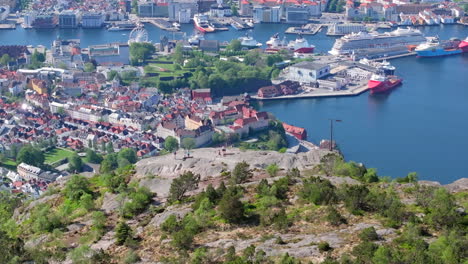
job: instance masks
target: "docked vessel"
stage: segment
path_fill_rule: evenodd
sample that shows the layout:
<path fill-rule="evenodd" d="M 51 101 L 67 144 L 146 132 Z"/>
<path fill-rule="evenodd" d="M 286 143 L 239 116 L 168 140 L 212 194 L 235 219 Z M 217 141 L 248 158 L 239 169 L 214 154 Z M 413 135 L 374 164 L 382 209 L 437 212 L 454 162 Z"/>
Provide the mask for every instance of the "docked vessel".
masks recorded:
<path fill-rule="evenodd" d="M 354 54 L 358 54 L 378 56 L 384 54 L 391 55 L 406 52 L 409 45 L 418 45 L 425 42 L 427 40 L 420 31 L 416 29 L 406 28 L 407 29 L 399 28 L 391 32 L 380 33 L 378 32 L 361 32 L 348 34 L 336 40 L 332 48 L 329 53 L 333 55 Z"/>
<path fill-rule="evenodd" d="M 292 41 L 289 42 L 288 47 L 288 48 L 296 53 L 313 53 L 315 47 L 314 45 L 310 45 L 306 39 L 302 37 L 303 36 L 299 34 L 298 38 L 296 40 Z"/>
<path fill-rule="evenodd" d="M 241 42 L 241 46 L 244 48 L 251 49 L 256 48 L 260 48 L 262 45 L 263 44 L 258 42 L 252 37 L 248 35 L 241 37 L 239 39 Z"/>
<path fill-rule="evenodd" d="M 458 47 L 463 51 L 461 52 L 468 52 L 468 36 L 466 39 L 461 41 Z"/>
<path fill-rule="evenodd" d="M 372 74 L 371 78 L 368 82 L 368 87 L 370 90 L 371 94 L 382 93 L 390 90 L 396 87 L 402 83 L 402 79 L 394 75 L 395 67 L 391 65 L 385 61 L 380 63 L 379 67 L 376 73 Z"/>
<path fill-rule="evenodd" d="M 120 23 L 115 23 L 108 27 L 108 31 L 127 31 L 132 30 L 136 27 L 135 23 L 129 22 L 118 22 Z"/>
<path fill-rule="evenodd" d="M 440 41 L 438 37 L 429 38 L 427 42 L 419 45 L 414 49 L 418 57 L 430 57 L 445 56 L 450 55 L 459 54 L 463 52 L 462 48 L 459 47 L 462 41 L 458 39 L 452 39 L 448 41 Z"/>
<path fill-rule="evenodd" d="M 461 41 L 459 45 L 457 46 L 464 52 L 468 52 L 468 37 L 466 37 L 466 39 Z"/>
<path fill-rule="evenodd" d="M 271 37 L 270 38 L 266 43 L 267 49 L 266 47 L 266 52 L 274 53 L 279 51 L 281 50 L 288 49 L 288 47 L 285 38 L 281 40 L 278 32 Z"/>
<path fill-rule="evenodd" d="M 206 15 L 200 14 L 196 14 L 193 19 L 194 21 L 195 28 L 201 32 L 206 33 L 214 32 L 215 30 L 213 26 L 209 23 L 208 16 Z"/>
<path fill-rule="evenodd" d="M 205 39 L 203 35 L 201 34 L 196 34 L 192 36 L 188 39 L 188 43 L 191 45 L 198 45 L 200 40 L 204 40 Z"/>

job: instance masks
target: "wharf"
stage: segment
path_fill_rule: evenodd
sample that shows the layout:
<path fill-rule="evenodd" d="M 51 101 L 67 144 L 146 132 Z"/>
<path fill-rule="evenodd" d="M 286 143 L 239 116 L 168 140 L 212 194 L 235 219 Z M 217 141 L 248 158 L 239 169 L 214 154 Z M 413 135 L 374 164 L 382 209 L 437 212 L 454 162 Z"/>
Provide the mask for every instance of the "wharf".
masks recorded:
<path fill-rule="evenodd" d="M 286 95 L 274 97 L 266 98 L 259 97 L 256 95 L 251 96 L 252 99 L 261 101 L 272 100 L 296 99 L 305 98 L 318 98 L 337 97 L 352 96 L 356 96 L 361 94 L 369 90 L 367 83 L 363 83 L 357 86 L 359 87 L 354 87 L 350 89 L 336 91 L 332 91 L 324 89 L 314 89 L 311 91 L 301 93 L 293 95 Z"/>
<path fill-rule="evenodd" d="M 12 23 L 3 23 L 5 24 L 0 24 L 0 30 L 5 29 L 16 29 L 16 24 Z"/>
<path fill-rule="evenodd" d="M 176 27 L 174 27 L 172 23 L 171 23 L 165 19 L 159 18 L 140 18 L 140 22 L 145 23 L 149 23 L 161 29 L 168 31 L 180 31 L 180 28 Z"/>
<path fill-rule="evenodd" d="M 314 35 L 316 34 L 322 29 L 323 25 L 324 24 L 307 24 L 301 27 L 290 27 L 284 32 L 287 34 L 295 34 Z"/>
<path fill-rule="evenodd" d="M 416 52 L 410 52 L 406 53 L 397 55 L 382 57 L 369 60 L 371 61 L 380 61 L 394 59 L 403 57 L 414 56 L 416 55 Z"/>

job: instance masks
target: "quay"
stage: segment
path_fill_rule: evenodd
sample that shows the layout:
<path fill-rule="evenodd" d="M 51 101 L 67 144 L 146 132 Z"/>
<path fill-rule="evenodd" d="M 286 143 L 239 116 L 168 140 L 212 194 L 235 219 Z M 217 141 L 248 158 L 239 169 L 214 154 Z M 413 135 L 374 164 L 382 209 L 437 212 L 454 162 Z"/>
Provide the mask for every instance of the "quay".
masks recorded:
<path fill-rule="evenodd" d="M 254 95 L 251 96 L 252 99 L 261 101 L 272 100 L 296 99 L 307 98 L 317 98 L 338 97 L 357 96 L 369 90 L 366 82 L 365 84 L 361 84 L 357 87 L 349 89 L 336 91 L 331 91 L 324 89 L 315 89 L 311 91 L 301 93 L 293 95 L 287 95 L 272 97 L 265 98 Z"/>
<path fill-rule="evenodd" d="M 416 55 L 416 52 L 410 52 L 406 53 L 397 55 L 383 57 L 372 59 L 369 60 L 371 61 L 380 61 L 393 59 L 405 57 L 414 56 Z"/>
<path fill-rule="evenodd" d="M 149 23 L 161 29 L 168 31 L 180 31 L 180 28 L 176 27 L 166 19 L 158 18 L 140 18 L 139 21 L 143 23 Z"/>
<path fill-rule="evenodd" d="M 4 24 L 0 24 L 0 30 L 5 29 L 16 29 L 16 24 L 14 23 L 2 23 Z"/>
<path fill-rule="evenodd" d="M 290 27 L 284 32 L 287 34 L 296 34 L 313 35 L 317 34 L 322 28 L 325 25 L 321 24 L 307 24 L 301 27 Z"/>

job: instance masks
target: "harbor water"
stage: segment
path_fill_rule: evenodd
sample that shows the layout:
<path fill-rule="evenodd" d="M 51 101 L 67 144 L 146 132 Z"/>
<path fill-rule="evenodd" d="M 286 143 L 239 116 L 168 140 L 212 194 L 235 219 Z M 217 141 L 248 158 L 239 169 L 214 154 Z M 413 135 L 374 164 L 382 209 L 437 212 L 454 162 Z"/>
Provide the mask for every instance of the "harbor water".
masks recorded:
<path fill-rule="evenodd" d="M 396 74 L 404 78 L 403 85 L 387 94 L 371 96 L 368 92 L 355 97 L 284 100 L 259 102 L 257 108 L 268 111 L 290 124 L 307 128 L 310 141 L 317 143 L 322 139 L 329 138 L 329 118 L 340 119 L 344 121 L 334 125 L 334 137 L 346 159 L 364 163 L 368 167 L 378 168 L 379 175 L 395 177 L 405 176 L 409 172 L 416 171 L 421 179 L 448 183 L 463 177 L 468 177 L 468 84 L 468 54 L 444 57 L 428 58 L 405 57 L 390 61 L 397 69 Z M 39 45 L 50 47 L 52 41 L 58 37 L 64 39 L 77 38 L 81 39 L 82 47 L 112 42 L 127 42 L 129 31 L 110 32 L 104 29 L 60 29 L 26 30 L 19 27 L 15 30 L 0 30 L 0 44 Z M 464 38 L 468 37 L 468 28 L 460 25 L 445 25 L 419 28 L 427 36 L 439 36 L 441 40 L 453 37 Z M 272 24 L 259 24 L 250 34 L 258 41 L 264 43 L 275 33 L 279 32 L 283 37 L 283 32 L 292 25 Z M 188 37 L 193 34 L 193 25 L 182 25 L 182 33 L 166 32 L 147 24 L 149 38 L 154 42 L 159 42 L 160 37 L 165 35 L 171 38 L 182 38 L 184 33 Z M 335 37 L 328 37 L 323 30 L 315 36 L 304 36 L 310 43 L 316 45 L 316 52 L 326 52 L 332 47 Z M 207 34 L 205 38 L 226 41 L 242 36 L 247 32 L 230 29 L 229 31 Z M 294 39 L 296 35 L 287 35 L 288 40 Z"/>

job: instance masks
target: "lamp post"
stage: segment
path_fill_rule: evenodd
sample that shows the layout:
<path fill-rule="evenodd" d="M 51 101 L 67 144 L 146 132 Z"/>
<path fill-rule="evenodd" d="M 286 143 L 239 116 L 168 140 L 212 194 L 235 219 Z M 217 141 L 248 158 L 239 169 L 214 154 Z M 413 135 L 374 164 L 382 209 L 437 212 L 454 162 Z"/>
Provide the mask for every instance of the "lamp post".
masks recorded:
<path fill-rule="evenodd" d="M 330 145 L 329 150 L 332 151 L 333 151 L 333 123 L 336 122 L 342 122 L 342 120 L 334 119 L 329 119 L 330 121 Z"/>

